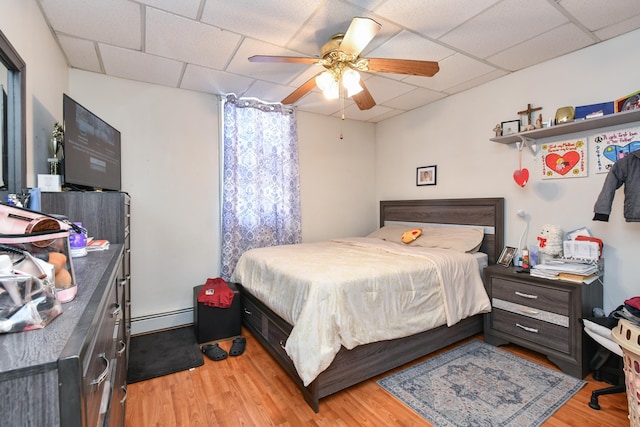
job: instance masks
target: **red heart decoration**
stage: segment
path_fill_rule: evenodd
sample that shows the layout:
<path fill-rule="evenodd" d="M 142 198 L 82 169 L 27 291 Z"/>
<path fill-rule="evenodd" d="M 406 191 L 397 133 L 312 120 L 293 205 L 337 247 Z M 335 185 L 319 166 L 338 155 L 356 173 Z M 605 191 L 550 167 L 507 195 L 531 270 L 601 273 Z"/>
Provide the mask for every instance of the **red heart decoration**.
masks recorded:
<path fill-rule="evenodd" d="M 515 181 L 519 186 L 523 187 L 527 184 L 529 177 L 529 173 L 528 169 L 524 168 L 524 169 L 517 170 L 513 173 L 513 177 Z"/>
<path fill-rule="evenodd" d="M 545 157 L 545 162 L 547 166 L 555 172 L 561 175 L 564 175 L 570 171 L 580 160 L 580 154 L 575 151 L 570 151 L 565 153 L 561 156 L 555 153 L 549 154 Z"/>

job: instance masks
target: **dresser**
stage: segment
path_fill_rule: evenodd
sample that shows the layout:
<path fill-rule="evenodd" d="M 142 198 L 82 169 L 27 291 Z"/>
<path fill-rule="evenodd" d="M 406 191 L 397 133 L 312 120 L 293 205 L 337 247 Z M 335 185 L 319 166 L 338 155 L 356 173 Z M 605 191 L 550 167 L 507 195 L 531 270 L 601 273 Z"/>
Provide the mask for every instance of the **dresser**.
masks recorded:
<path fill-rule="evenodd" d="M 584 334 L 580 318 L 591 317 L 593 308 L 602 307 L 602 282 L 598 280 L 590 284 L 575 283 L 534 277 L 526 273 L 519 273 L 514 267 L 506 268 L 497 264 L 484 268 L 484 283 L 492 304 L 492 311 L 484 316 L 484 342 L 494 345 L 513 343 L 543 354 L 564 372 L 578 378 L 583 378 L 592 371 L 588 363 L 595 352 L 595 344 Z"/>
<path fill-rule="evenodd" d="M 94 238 L 110 240 L 110 250 L 91 252 L 85 257 L 72 259 L 79 292 L 74 300 L 63 305 L 63 313 L 42 330 L 0 335 L 0 392 L 6 399 L 0 399 L 0 426 L 123 426 L 126 406 L 126 376 L 131 325 L 130 306 L 131 297 L 130 244 L 130 196 L 120 192 L 58 192 L 41 194 L 41 212 L 66 215 L 72 222 L 81 222 Z"/>
<path fill-rule="evenodd" d="M 72 259 L 79 291 L 74 300 L 62 305 L 64 311 L 43 329 L 17 333 L 0 335 L 0 415 L 0 426 L 69 426 L 124 425 L 125 389 L 118 389 L 125 384 L 121 380 L 126 373 L 126 356 L 122 309 L 116 295 L 123 276 L 123 244 L 114 244 L 108 251 L 92 252 L 85 257 Z"/>

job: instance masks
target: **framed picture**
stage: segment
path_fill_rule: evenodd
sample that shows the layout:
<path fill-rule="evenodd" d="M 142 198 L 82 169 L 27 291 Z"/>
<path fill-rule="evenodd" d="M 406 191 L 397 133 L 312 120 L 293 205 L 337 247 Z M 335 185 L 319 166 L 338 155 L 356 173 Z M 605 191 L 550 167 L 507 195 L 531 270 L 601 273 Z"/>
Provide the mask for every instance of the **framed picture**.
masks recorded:
<path fill-rule="evenodd" d="M 503 250 L 497 262 L 497 264 L 501 265 L 505 267 L 509 267 L 511 264 L 516 253 L 517 249 L 514 247 L 510 247 L 506 246 Z"/>
<path fill-rule="evenodd" d="M 430 165 L 432 166 L 417 167 L 417 186 L 432 185 L 436 185 L 436 171 L 437 165 Z"/>
<path fill-rule="evenodd" d="M 502 136 L 505 136 L 519 133 L 520 131 L 520 120 L 513 120 L 509 121 L 501 122 L 502 134 Z"/>

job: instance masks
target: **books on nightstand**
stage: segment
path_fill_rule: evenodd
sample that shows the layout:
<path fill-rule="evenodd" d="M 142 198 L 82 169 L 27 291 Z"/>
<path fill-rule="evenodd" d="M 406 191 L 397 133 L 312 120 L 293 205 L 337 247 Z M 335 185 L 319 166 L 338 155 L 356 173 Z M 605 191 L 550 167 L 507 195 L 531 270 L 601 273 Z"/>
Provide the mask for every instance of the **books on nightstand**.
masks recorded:
<path fill-rule="evenodd" d="M 584 262 L 568 259 L 557 259 L 543 264 L 538 264 L 530 269 L 530 276 L 545 278 L 555 280 L 562 280 L 587 284 L 596 280 L 600 275 L 601 271 L 601 267 L 600 263 Z"/>

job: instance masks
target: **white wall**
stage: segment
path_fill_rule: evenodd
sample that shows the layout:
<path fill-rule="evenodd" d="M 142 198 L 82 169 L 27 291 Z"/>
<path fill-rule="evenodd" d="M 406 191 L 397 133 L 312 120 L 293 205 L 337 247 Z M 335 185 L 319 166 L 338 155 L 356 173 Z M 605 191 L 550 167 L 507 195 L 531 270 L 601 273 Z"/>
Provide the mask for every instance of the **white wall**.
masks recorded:
<path fill-rule="evenodd" d="M 70 70 L 70 96 L 122 132 L 123 189 L 132 196 L 132 312 L 134 333 L 192 322 L 193 301 L 192 287 L 205 283 L 207 277 L 219 277 L 219 122 L 218 100 L 215 96 L 125 80 L 77 70 Z M 303 240 L 310 241 L 367 232 L 375 227 L 376 216 L 373 181 L 375 164 L 375 125 L 358 122 L 345 122 L 345 140 L 337 140 L 340 120 L 301 112 L 298 116 L 300 144 L 299 148 L 302 202 Z"/>
<path fill-rule="evenodd" d="M 66 60 L 52 36 L 49 28 L 46 24 L 36 1 L 12 0 L 3 0 L 0 4 L 0 28 L 25 63 L 26 67 L 26 129 L 27 151 L 27 184 L 30 188 L 36 185 L 35 177 L 37 172 L 44 173 L 48 170 L 48 144 L 55 121 L 62 121 L 62 93 L 68 91 L 68 68 Z"/>
<path fill-rule="evenodd" d="M 319 241 L 339 237 L 367 235 L 376 227 L 378 207 L 375 198 L 375 124 L 346 120 L 342 124 L 340 119 L 308 113 L 297 112 L 298 126 L 302 222 L 303 226 L 302 237 L 305 242 Z M 344 138 L 339 138 L 341 130 Z"/>
<path fill-rule="evenodd" d="M 535 244 L 538 232 L 544 224 L 558 224 L 566 231 L 586 226 L 593 235 L 604 240 L 605 269 L 604 308 L 608 312 L 630 297 L 638 294 L 636 259 L 640 243 L 640 223 L 625 223 L 622 214 L 623 190 L 617 192 L 611 217 L 608 223 L 592 221 L 594 203 L 601 189 L 606 175 L 595 173 L 595 159 L 591 158 L 589 176 L 583 178 L 542 180 L 540 159 L 527 150 L 523 151 L 523 167 L 528 168 L 532 176 L 525 188 L 519 187 L 512 178 L 512 173 L 520 167 L 516 145 L 505 145 L 488 141 L 493 135 L 492 129 L 497 123 L 518 118 L 517 112 L 523 110 L 529 102 L 535 107 L 541 106 L 544 121 L 554 116 L 557 108 L 567 105 L 583 105 L 610 101 L 640 89 L 637 71 L 640 67 L 640 57 L 632 54 L 640 43 L 640 30 L 508 76 L 378 124 L 376 135 L 377 153 L 376 180 L 376 199 L 476 197 L 505 197 L 506 245 L 517 246 L 525 222 L 515 214 L 521 208 L 529 214 L 531 227 L 526 239 L 527 244 Z M 437 164 L 437 186 L 415 186 L 416 167 Z M 555 142 L 589 135 L 580 134 L 548 139 L 543 142 Z"/>

